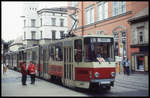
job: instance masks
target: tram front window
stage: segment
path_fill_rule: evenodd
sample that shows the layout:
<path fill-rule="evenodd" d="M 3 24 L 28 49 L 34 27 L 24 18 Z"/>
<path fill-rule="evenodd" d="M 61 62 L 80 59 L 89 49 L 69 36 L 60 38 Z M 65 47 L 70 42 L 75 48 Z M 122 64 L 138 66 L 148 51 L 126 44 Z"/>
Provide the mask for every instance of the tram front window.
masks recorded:
<path fill-rule="evenodd" d="M 86 38 L 84 39 L 85 47 L 85 61 L 88 62 L 98 62 L 97 58 L 99 58 L 99 57 L 104 59 L 106 63 L 107 62 L 111 62 L 114 61 L 113 56 L 113 52 L 112 54 L 113 50 L 113 40 L 110 38 Z"/>

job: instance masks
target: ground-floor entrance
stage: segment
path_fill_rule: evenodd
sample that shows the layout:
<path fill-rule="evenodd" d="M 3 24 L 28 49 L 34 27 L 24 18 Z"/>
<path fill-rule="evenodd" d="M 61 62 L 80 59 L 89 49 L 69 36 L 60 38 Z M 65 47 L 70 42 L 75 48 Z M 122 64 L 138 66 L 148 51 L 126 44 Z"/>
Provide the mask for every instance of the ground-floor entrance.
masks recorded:
<path fill-rule="evenodd" d="M 147 73 L 148 69 L 148 55 L 144 54 L 134 54 L 132 55 L 131 66 L 131 70 L 134 71 L 144 71 L 142 72 L 146 71 Z"/>

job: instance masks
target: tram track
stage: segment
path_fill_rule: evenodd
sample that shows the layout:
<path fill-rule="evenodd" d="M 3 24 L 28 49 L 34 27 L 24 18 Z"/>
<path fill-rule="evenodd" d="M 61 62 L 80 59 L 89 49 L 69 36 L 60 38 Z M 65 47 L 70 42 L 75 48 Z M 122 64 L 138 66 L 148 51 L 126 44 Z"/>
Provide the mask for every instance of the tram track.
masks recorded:
<path fill-rule="evenodd" d="M 131 82 L 139 84 L 145 84 L 145 82 L 140 82 L 137 80 L 130 80 L 120 79 L 116 81 L 122 81 Z M 146 80 L 145 79 L 145 81 L 146 81 Z M 148 80 L 147 79 L 147 81 L 148 81 Z"/>
<path fill-rule="evenodd" d="M 120 78 L 115 80 L 118 80 L 130 82 L 138 83 L 143 84 L 145 83 L 143 83 L 144 79 L 140 79 L 139 77 L 139 79 L 135 78 L 126 78 L 128 79 L 124 78 Z M 140 80 L 143 80 L 142 82 L 138 81 Z M 146 81 L 148 81 L 148 79 L 144 80 Z"/>
<path fill-rule="evenodd" d="M 118 86 L 127 88 L 136 89 L 148 89 L 148 86 L 138 85 L 140 84 L 128 83 L 116 80 L 115 81 L 115 85 Z"/>

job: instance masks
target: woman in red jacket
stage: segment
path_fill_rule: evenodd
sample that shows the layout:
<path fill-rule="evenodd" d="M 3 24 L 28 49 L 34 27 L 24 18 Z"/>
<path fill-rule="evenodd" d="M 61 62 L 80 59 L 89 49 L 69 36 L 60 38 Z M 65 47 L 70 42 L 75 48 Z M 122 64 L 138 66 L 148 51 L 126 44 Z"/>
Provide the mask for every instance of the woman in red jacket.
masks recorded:
<path fill-rule="evenodd" d="M 31 60 L 30 63 L 28 67 L 28 69 L 31 79 L 31 84 L 35 84 L 35 66 L 32 62 Z"/>
<path fill-rule="evenodd" d="M 22 79 L 22 85 L 26 85 L 27 73 L 26 69 L 26 65 L 24 61 L 23 63 L 20 63 L 21 67 Z"/>

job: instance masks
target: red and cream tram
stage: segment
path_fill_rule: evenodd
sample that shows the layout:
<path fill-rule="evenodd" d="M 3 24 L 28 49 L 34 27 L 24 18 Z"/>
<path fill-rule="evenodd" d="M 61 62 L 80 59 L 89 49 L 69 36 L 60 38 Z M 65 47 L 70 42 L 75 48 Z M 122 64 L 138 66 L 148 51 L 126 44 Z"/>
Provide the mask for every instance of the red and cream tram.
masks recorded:
<path fill-rule="evenodd" d="M 22 61 L 26 61 L 26 62 L 28 66 L 29 61 L 33 61 L 36 66 L 36 76 L 41 77 L 45 79 L 57 79 L 57 80 L 62 82 L 62 84 L 66 86 L 71 87 L 89 88 L 102 87 L 110 89 L 114 84 L 115 76 L 115 65 L 113 36 L 111 35 L 85 35 L 81 37 L 71 37 L 59 40 L 52 41 L 48 44 L 37 46 L 35 46 L 30 48 L 19 50 L 17 56 L 24 55 L 23 57 L 17 60 L 17 62 Z M 8 66 L 12 66 L 10 62 Z M 9 62 L 10 56 L 7 62 Z M 9 53 L 6 54 L 9 56 Z"/>

